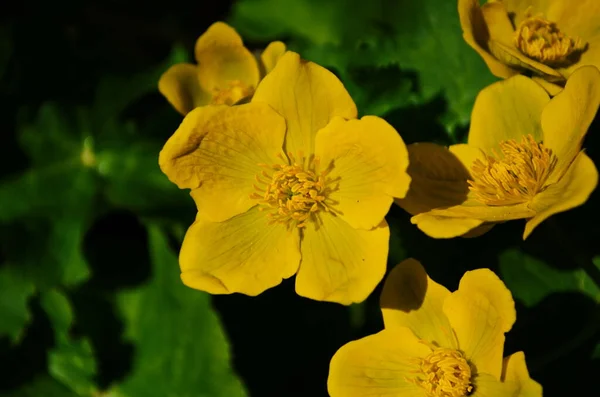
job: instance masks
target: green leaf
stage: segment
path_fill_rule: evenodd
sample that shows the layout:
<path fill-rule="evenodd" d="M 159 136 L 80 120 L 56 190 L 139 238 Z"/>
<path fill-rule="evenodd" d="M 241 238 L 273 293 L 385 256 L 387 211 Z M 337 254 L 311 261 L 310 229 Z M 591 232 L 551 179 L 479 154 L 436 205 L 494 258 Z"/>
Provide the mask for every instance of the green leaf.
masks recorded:
<path fill-rule="evenodd" d="M 513 294 L 515 298 L 523 302 L 526 306 L 531 307 L 536 305 L 549 295 L 558 292 L 579 292 L 600 303 L 600 289 L 583 269 L 569 270 L 560 270 L 552 268 L 542 261 L 522 252 L 517 249 L 508 249 L 499 256 L 500 272 L 506 284 Z M 594 265 L 600 269 L 600 258 L 595 258 Z"/>
<path fill-rule="evenodd" d="M 74 314 L 68 298 L 62 293 L 55 289 L 42 292 L 41 305 L 49 317 L 54 328 L 56 347 L 50 350 L 48 360 L 49 372 L 54 378 L 70 388 L 79 396 L 89 396 L 97 391 L 94 380 L 97 371 L 95 359 L 90 342 L 85 338 L 74 340 L 69 333 L 74 321 Z"/>
<path fill-rule="evenodd" d="M 230 366 L 229 347 L 218 318 L 211 308 L 209 295 L 186 287 L 181 283 L 177 257 L 169 248 L 166 237 L 156 225 L 148 225 L 148 232 L 153 275 L 148 284 L 138 289 L 119 294 L 118 303 L 126 329 L 127 339 L 135 344 L 134 369 L 127 379 L 109 392 L 116 397 L 162 397 L 166 396 L 189 397 L 203 396 L 220 397 L 246 396 L 244 388 Z"/>
<path fill-rule="evenodd" d="M 17 342 L 21 337 L 23 329 L 31 321 L 31 314 L 27 305 L 29 298 L 34 294 L 35 290 L 33 283 L 25 278 L 15 269 L 8 266 L 0 267 L 0 337 L 7 334 L 13 342 Z"/>
<path fill-rule="evenodd" d="M 15 391 L 0 394 L 3 397 L 77 397 L 77 395 L 59 382 L 48 376 L 40 376 L 21 388 Z"/>

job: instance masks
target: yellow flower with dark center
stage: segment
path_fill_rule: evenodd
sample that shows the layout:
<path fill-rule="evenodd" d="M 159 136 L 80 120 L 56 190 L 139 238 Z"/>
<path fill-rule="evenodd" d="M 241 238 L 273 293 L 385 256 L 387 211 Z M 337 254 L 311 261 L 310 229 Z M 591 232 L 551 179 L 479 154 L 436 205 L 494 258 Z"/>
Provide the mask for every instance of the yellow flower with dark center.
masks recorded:
<path fill-rule="evenodd" d="M 278 60 L 286 50 L 286 46 L 278 41 L 270 43 L 262 53 L 259 60 L 245 47 L 240 36 L 233 28 L 222 22 L 215 22 L 198 39 L 195 46 L 195 56 L 197 64 L 182 63 L 174 65 L 163 74 L 159 81 L 159 90 L 177 111 L 185 115 L 196 107 L 210 105 L 232 105 L 252 95 L 262 77 L 273 69 Z"/>
<path fill-rule="evenodd" d="M 584 66 L 573 73 L 562 92 L 551 99 L 546 91 L 530 79 L 520 75 L 495 83 L 481 91 L 475 101 L 467 144 L 452 145 L 448 148 L 430 143 L 409 144 L 410 165 L 408 171 L 412 178 L 411 187 L 407 196 L 395 202 L 413 215 L 411 222 L 428 235 L 435 238 L 450 238 L 460 236 L 476 236 L 486 232 L 496 223 L 517 219 L 526 219 L 524 239 L 543 221 L 554 214 L 568 210 L 585 203 L 597 184 L 598 174 L 594 163 L 581 149 L 583 140 L 600 104 L 600 73 L 596 67 Z"/>
<path fill-rule="evenodd" d="M 566 0 L 490 0 L 481 7 L 478 0 L 458 0 L 458 8 L 465 41 L 480 54 L 495 76 L 505 78 L 525 72 L 532 73 L 534 80 L 539 83 L 552 95 L 556 95 L 563 87 L 566 80 L 577 68 L 586 65 L 600 67 L 600 2 L 593 0 L 570 1 Z"/>
<path fill-rule="evenodd" d="M 386 279 L 380 301 L 385 329 L 378 333 L 346 344 L 337 351 L 331 360 L 328 381 L 328 390 L 331 397 L 395 396 L 430 397 L 542 397 L 542 387 L 529 376 L 523 352 L 518 352 L 503 358 L 505 335 L 512 327 L 516 319 L 516 311 L 511 293 L 497 276 L 488 269 L 479 269 L 465 273 L 461 280 L 457 291 L 452 292 L 429 278 L 421 264 L 413 259 L 407 259 L 395 267 Z"/>
<path fill-rule="evenodd" d="M 364 300 L 381 280 L 386 270 L 389 230 L 384 218 L 395 197 L 404 197 L 411 181 L 407 174 L 408 154 L 400 135 L 387 123 L 378 117 L 366 116 L 358 121 L 356 106 L 340 81 L 330 72 L 314 63 L 303 61 L 296 53 L 287 52 L 259 85 L 250 103 L 233 106 L 205 106 L 190 112 L 162 150 L 159 160 L 162 171 L 181 188 L 189 188 L 198 208 L 197 218 L 186 234 L 180 253 L 181 279 L 188 286 L 215 294 L 240 293 L 256 295 L 296 274 L 296 292 L 310 298 L 347 304 Z"/>

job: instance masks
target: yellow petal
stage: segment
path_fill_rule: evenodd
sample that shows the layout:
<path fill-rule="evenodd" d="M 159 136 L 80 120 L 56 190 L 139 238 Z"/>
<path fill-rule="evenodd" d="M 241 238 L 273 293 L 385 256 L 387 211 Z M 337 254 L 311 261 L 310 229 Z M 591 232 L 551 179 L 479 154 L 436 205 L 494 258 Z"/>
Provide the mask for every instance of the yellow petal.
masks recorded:
<path fill-rule="evenodd" d="M 199 67 L 199 73 L 200 83 L 204 89 L 212 93 L 226 87 L 230 81 L 239 81 L 250 87 L 255 87 L 259 80 L 259 70 L 257 61 L 250 51 L 244 47 L 242 40 L 236 31 L 228 25 L 222 22 L 216 22 L 209 27 L 206 32 L 199 37 L 195 46 L 195 54 Z"/>
<path fill-rule="evenodd" d="M 433 216 L 457 218 L 469 218 L 478 219 L 487 222 L 501 222 L 511 220 L 529 218 L 535 215 L 535 211 L 528 207 L 527 203 L 505 206 L 487 206 L 474 199 L 470 198 L 462 204 L 457 206 L 440 209 L 435 209 L 427 213 Z"/>
<path fill-rule="evenodd" d="M 283 224 L 268 225 L 266 215 L 256 207 L 224 222 L 209 222 L 200 215 L 188 230 L 181 248 L 179 260 L 182 273 L 181 277 L 184 285 L 213 294 L 226 294 L 238 292 L 251 296 L 255 296 L 270 288 L 279 284 L 284 279 L 290 277 L 297 271 L 300 259 L 298 231 L 288 232 Z"/>
<path fill-rule="evenodd" d="M 476 98 L 472 113 L 468 141 L 469 145 L 483 149 L 488 153 L 492 149 L 498 150 L 500 142 L 512 139 L 519 141 L 523 135 L 530 134 L 538 141 L 542 140 L 541 117 L 544 107 L 551 101 L 545 90 L 539 85 L 527 77 L 521 76 L 515 76 L 508 79 L 497 82 L 483 89 Z"/>
<path fill-rule="evenodd" d="M 512 396 L 517 397 L 542 397 L 542 388 L 540 384 L 530 378 L 526 364 L 524 352 L 518 352 L 504 358 L 502 380 L 513 392 Z"/>
<path fill-rule="evenodd" d="M 333 397 L 397 396 L 410 397 L 426 397 L 425 389 L 406 380 L 415 378 L 415 373 L 419 368 L 414 359 L 424 357 L 429 353 L 429 349 L 417 339 L 409 329 L 404 327 L 394 327 L 346 344 L 337 351 L 331 360 L 327 384 L 329 395 Z"/>
<path fill-rule="evenodd" d="M 489 39 L 507 45 L 512 45 L 515 31 L 511 22 L 504 4 L 501 2 L 488 2 L 481 6 L 483 17 L 488 28 L 489 35 Z"/>
<path fill-rule="evenodd" d="M 416 225 L 419 229 L 432 238 L 444 239 L 458 237 L 467 233 L 483 224 L 483 221 L 478 219 L 468 218 L 448 217 L 432 215 L 431 212 L 425 212 L 412 217 L 411 219 L 411 223 Z"/>
<path fill-rule="evenodd" d="M 506 333 L 511 329 L 516 319 L 516 313 L 515 304 L 511 292 L 495 273 L 488 269 L 479 269 L 466 272 L 461 279 L 459 285 L 459 290 L 467 294 L 479 293 L 485 296 L 496 310 L 500 318 L 502 331 Z"/>
<path fill-rule="evenodd" d="M 276 65 L 279 60 L 286 50 L 286 46 L 283 42 L 279 41 L 274 41 L 269 44 L 262 53 L 260 57 L 262 64 L 264 68 L 264 74 L 271 72 Z"/>
<path fill-rule="evenodd" d="M 495 225 L 495 223 L 485 223 L 471 230 L 467 233 L 460 236 L 460 237 L 465 238 L 474 238 L 479 237 L 484 234 L 490 231 Z"/>
<path fill-rule="evenodd" d="M 286 152 L 291 152 L 295 155 L 300 151 L 307 155 L 314 152 L 314 143 L 317 132 L 328 124 L 333 117 L 337 116 L 349 119 L 357 117 L 357 110 L 354 102 L 337 77 L 326 69 L 314 63 L 301 60 L 296 52 L 287 51 L 280 59 L 275 68 L 262 80 L 251 102 L 266 102 L 287 120 Z"/>
<path fill-rule="evenodd" d="M 335 181 L 338 188 L 328 196 L 336 202 L 335 209 L 340 212 L 340 217 L 355 228 L 370 229 L 380 224 L 389 209 L 394 197 L 405 197 L 411 180 L 406 171 L 408 164 L 408 154 L 405 144 L 394 128 L 381 118 L 373 116 L 366 116 L 359 120 L 346 120 L 339 117 L 334 118 L 327 126 L 319 131 L 316 137 L 316 146 L 315 153 L 320 159 L 322 168 L 333 167 L 328 177 Z"/>
<path fill-rule="evenodd" d="M 211 99 L 211 95 L 203 90 L 199 83 L 198 66 L 190 64 L 176 64 L 167 70 L 160 78 L 158 86 L 160 92 L 179 113 L 185 115 L 196 107 L 207 105 Z"/>
<path fill-rule="evenodd" d="M 544 88 L 548 94 L 552 97 L 555 96 L 562 91 L 564 87 L 558 84 L 552 83 L 540 77 L 536 76 L 532 76 L 532 80 L 534 81 Z"/>
<path fill-rule="evenodd" d="M 537 226 L 549 217 L 557 213 L 566 211 L 581 205 L 585 203 L 598 184 L 598 172 L 593 162 L 585 153 L 581 152 L 560 181 L 535 196 L 529 207 L 536 211 L 535 216 L 526 223 L 523 239 L 526 239 Z"/>
<path fill-rule="evenodd" d="M 507 385 L 499 381 L 498 378 L 486 373 L 481 373 L 476 376 L 473 383 L 474 389 L 472 393 L 468 397 L 518 397 L 513 394 L 513 390 Z"/>
<path fill-rule="evenodd" d="M 302 260 L 296 279 L 296 291 L 299 295 L 316 300 L 341 303 L 345 305 L 363 301 L 374 289 L 384 276 L 386 269 L 389 238 L 389 229 L 387 223 L 383 222 L 377 227 L 369 231 L 355 229 L 339 217 L 326 213 L 321 216 L 322 224 L 316 226 L 314 222 L 309 223 L 304 230 L 301 246 Z"/>
<path fill-rule="evenodd" d="M 385 281 L 380 300 L 384 323 L 386 329 L 402 326 L 409 328 L 419 338 L 438 346 L 456 349 L 458 346 L 449 322 L 443 311 L 444 300 L 451 294 L 446 288 L 429 278 L 422 265 L 416 260 L 411 258 L 403 261 L 392 269 Z"/>
<path fill-rule="evenodd" d="M 504 321 L 495 308 L 490 302 L 486 296 L 476 291 L 465 292 L 459 289 L 451 294 L 445 301 L 443 309 L 453 329 L 458 340 L 459 347 L 465 354 L 468 360 L 475 365 L 477 373 L 486 373 L 491 375 L 496 379 L 500 379 L 502 368 L 503 347 L 505 339 L 503 329 Z"/>
<path fill-rule="evenodd" d="M 282 117 L 264 104 L 248 104 L 233 107 L 211 106 L 198 108 L 186 116 L 178 130 L 166 143 L 159 157 L 159 165 L 168 178 L 180 187 L 193 189 L 192 195 L 199 209 L 211 221 L 222 221 L 245 211 L 258 203 L 249 197 L 254 191 L 255 176 L 261 172 L 260 163 L 272 164 L 282 162 L 275 155 L 281 151 L 285 129 L 285 123 Z"/>
<path fill-rule="evenodd" d="M 409 189 L 405 198 L 394 200 L 398 205 L 411 214 L 415 215 L 436 208 L 457 205 L 465 201 L 469 190 L 467 181 L 470 176 L 468 171 L 458 158 L 445 147 L 437 144 L 424 142 L 408 145 L 409 164 L 407 171 L 411 180 Z"/>
<path fill-rule="evenodd" d="M 487 45 L 490 35 L 479 4 L 479 0 L 458 0 L 458 10 L 464 39 L 483 59 L 493 74 L 498 77 L 503 78 L 507 78 L 520 73 L 519 71 L 508 66 L 496 59 L 488 50 Z"/>
<path fill-rule="evenodd" d="M 581 149 L 582 142 L 589 127 L 594 118 L 600 104 L 600 71 L 594 66 L 585 66 L 574 72 L 568 80 L 563 91 L 551 100 L 542 113 L 541 123 L 543 131 L 544 144 L 554 152 L 558 159 L 556 167 L 550 178 L 549 183 L 555 182 L 560 179 Z"/>

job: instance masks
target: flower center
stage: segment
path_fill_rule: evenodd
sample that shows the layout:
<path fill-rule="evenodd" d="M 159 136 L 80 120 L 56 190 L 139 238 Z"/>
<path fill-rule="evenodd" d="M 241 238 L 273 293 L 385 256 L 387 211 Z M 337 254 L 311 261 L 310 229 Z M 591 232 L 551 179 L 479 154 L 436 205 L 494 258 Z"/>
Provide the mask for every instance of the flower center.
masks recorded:
<path fill-rule="evenodd" d="M 409 379 L 409 381 L 425 389 L 429 397 L 461 397 L 466 396 L 472 393 L 474 388 L 471 382 L 472 373 L 471 367 L 465 358 L 462 352 L 454 349 L 436 347 L 431 346 L 432 352 L 424 358 L 419 360 L 419 372 L 422 376 L 413 379 Z"/>
<path fill-rule="evenodd" d="M 311 155 L 307 160 L 300 152 L 297 160 L 292 154 L 288 153 L 290 160 L 288 164 L 276 164 L 272 165 L 258 164 L 265 169 L 254 178 L 262 186 L 254 185 L 257 192 L 253 193 L 250 197 L 258 200 L 264 206 L 260 209 L 270 211 L 267 215 L 270 219 L 270 224 L 277 223 L 282 223 L 289 227 L 303 228 L 310 220 L 317 220 L 319 211 L 336 212 L 330 207 L 336 203 L 327 196 L 337 188 L 335 181 L 326 176 L 331 172 L 332 166 L 321 171 L 319 158 Z M 279 157 L 286 163 L 284 156 Z"/>
<path fill-rule="evenodd" d="M 517 48 L 524 54 L 530 58 L 550 66 L 566 66 L 574 62 L 572 57 L 585 50 L 586 44 L 578 37 L 572 38 L 568 36 L 558 28 L 556 24 L 538 16 L 527 18 L 521 22 L 515 32 L 514 41 Z"/>
<path fill-rule="evenodd" d="M 231 106 L 233 105 L 242 99 L 252 95 L 254 92 L 254 88 L 239 80 L 230 80 L 222 87 L 215 87 L 213 90 L 213 94 L 211 102 L 212 105 L 226 105 Z"/>
<path fill-rule="evenodd" d="M 469 180 L 469 188 L 480 202 L 492 206 L 510 205 L 522 203 L 529 201 L 538 193 L 544 190 L 546 181 L 556 166 L 557 158 L 552 151 L 534 140 L 532 135 L 523 136 L 520 143 L 514 140 L 505 141 L 500 143 L 501 156 L 495 150 L 492 156 L 486 154 L 486 161 L 476 160 L 473 164 L 471 170 L 472 180 Z"/>

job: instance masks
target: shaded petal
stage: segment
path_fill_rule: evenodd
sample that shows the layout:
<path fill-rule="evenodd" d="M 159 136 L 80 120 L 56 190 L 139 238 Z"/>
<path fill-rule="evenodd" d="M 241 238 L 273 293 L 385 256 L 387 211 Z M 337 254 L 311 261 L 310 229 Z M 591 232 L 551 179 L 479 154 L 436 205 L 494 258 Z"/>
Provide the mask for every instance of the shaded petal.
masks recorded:
<path fill-rule="evenodd" d="M 265 104 L 247 104 L 233 107 L 209 106 L 198 108 L 188 114 L 174 135 L 168 140 L 159 156 L 159 163 L 164 173 L 180 188 L 188 188 L 193 189 L 192 195 L 199 209 L 212 221 L 221 221 L 245 211 L 257 202 L 249 197 L 254 191 L 255 176 L 261 172 L 260 163 L 272 164 L 282 162 L 276 155 L 281 153 L 285 130 L 284 119 Z"/>
<path fill-rule="evenodd" d="M 443 309 L 453 329 L 458 340 L 459 347 L 465 354 L 468 360 L 474 364 L 478 373 L 486 373 L 491 375 L 496 379 L 500 379 L 502 368 L 503 347 L 505 339 L 503 329 L 504 321 L 486 296 L 476 291 L 465 292 L 459 289 L 451 294 L 445 301 Z"/>
<path fill-rule="evenodd" d="M 511 329 L 516 320 L 516 313 L 515 304 L 511 293 L 502 280 L 499 279 L 497 275 L 488 269 L 476 269 L 478 270 L 469 271 L 464 274 L 460 281 L 458 289 L 466 294 L 471 294 L 478 293 L 484 295 L 495 309 L 500 318 L 502 331 L 505 333 Z"/>
<path fill-rule="evenodd" d="M 554 152 L 558 159 L 557 165 L 548 182 L 553 183 L 560 179 L 581 149 L 582 142 L 589 127 L 594 118 L 600 104 L 600 71 L 594 66 L 584 66 L 575 71 L 568 80 L 563 91 L 551 100 L 542 113 L 541 122 L 544 144 Z"/>
<path fill-rule="evenodd" d="M 495 225 L 495 223 L 485 223 L 471 230 L 467 233 L 460 236 L 460 237 L 467 238 L 475 238 L 480 236 L 490 231 Z"/>
<path fill-rule="evenodd" d="M 468 171 L 458 157 L 444 146 L 432 143 L 425 142 L 408 145 L 409 162 L 407 170 L 410 179 L 410 187 L 405 198 L 394 200 L 398 205 L 411 214 L 415 215 L 436 208 L 457 205 L 466 200 L 469 191 L 467 181 L 470 177 Z"/>
<path fill-rule="evenodd" d="M 362 302 L 374 289 L 384 276 L 386 269 L 389 238 L 389 229 L 387 223 L 383 222 L 377 227 L 369 231 L 355 229 L 339 217 L 326 213 L 321 216 L 322 224 L 317 225 L 311 221 L 304 230 L 301 246 L 302 260 L 296 279 L 296 292 L 300 295 L 311 299 L 341 303 L 346 305 L 356 302 Z"/>
<path fill-rule="evenodd" d="M 443 311 L 444 300 L 451 294 L 446 288 L 429 278 L 423 267 L 417 260 L 411 258 L 405 260 L 393 268 L 385 281 L 380 300 L 384 323 L 386 329 L 402 326 L 409 328 L 417 337 L 440 347 L 452 348 L 456 349 L 458 346 L 449 322 Z"/>
<path fill-rule="evenodd" d="M 557 213 L 566 211 L 581 205 L 585 203 L 598 184 L 598 172 L 592 160 L 582 151 L 571 165 L 562 179 L 555 184 L 550 186 L 536 196 L 529 205 L 536 213 L 534 217 L 528 220 L 526 224 L 523 239 L 526 239 L 537 226 L 549 217 Z"/>
<path fill-rule="evenodd" d="M 536 141 L 542 141 L 543 135 L 540 121 L 544 107 L 550 102 L 550 98 L 544 89 L 532 80 L 523 76 L 516 76 L 497 82 L 483 89 L 476 98 L 472 113 L 468 141 L 469 145 L 480 148 L 489 153 L 493 149 L 499 149 L 499 142 L 513 139 L 519 141 L 523 135 L 532 134 Z"/>
<path fill-rule="evenodd" d="M 406 327 L 394 327 L 346 344 L 337 351 L 331 360 L 327 384 L 329 395 L 333 397 L 395 397 L 399 396 L 414 397 L 426 397 L 425 389 L 406 380 L 416 377 L 413 371 L 418 371 L 419 367 L 415 359 L 425 357 L 430 351 L 426 345 L 419 343 L 419 339 Z"/>
<path fill-rule="evenodd" d="M 427 212 L 416 215 L 411 218 L 411 223 L 416 225 L 419 229 L 429 236 L 433 238 L 441 239 L 458 237 L 468 233 L 483 224 L 485 222 L 479 219 L 467 218 L 448 217 L 432 215 L 431 212 Z"/>
<path fill-rule="evenodd" d="M 496 76 L 502 78 L 507 78 L 520 73 L 519 70 L 514 69 L 500 61 L 488 51 L 487 45 L 490 35 L 479 4 L 479 0 L 458 0 L 458 10 L 464 39 L 483 59 L 492 73 Z"/>
<path fill-rule="evenodd" d="M 319 131 L 316 137 L 315 155 L 320 158 L 322 169 L 333 166 L 327 177 L 336 182 L 338 188 L 329 194 L 329 198 L 336 202 L 335 209 L 340 212 L 341 218 L 355 228 L 370 229 L 380 224 L 389 209 L 394 197 L 405 197 L 411 180 L 406 172 L 409 162 L 407 149 L 403 141 L 394 128 L 381 118 L 373 116 L 366 116 L 359 120 L 345 120 L 339 117 L 334 118 L 326 127 Z"/>
<path fill-rule="evenodd" d="M 300 260 L 299 243 L 299 233 L 295 230 L 289 233 L 283 224 L 269 224 L 264 212 L 255 207 L 244 213 L 223 222 L 210 222 L 199 215 L 186 233 L 181 249 L 179 258 L 182 282 L 187 286 L 214 294 L 226 294 L 238 292 L 251 296 L 255 296 L 270 288 L 279 284 L 284 279 L 296 274 Z"/>
<path fill-rule="evenodd" d="M 481 203 L 474 199 L 469 199 L 462 204 L 457 206 L 431 210 L 428 215 L 456 218 L 469 218 L 478 219 L 487 222 L 501 222 L 511 220 L 529 218 L 535 215 L 535 211 L 528 207 L 528 203 L 506 206 L 489 206 Z"/>
<path fill-rule="evenodd" d="M 264 74 L 267 74 L 273 70 L 279 60 L 286 50 L 286 46 L 283 42 L 279 41 L 274 41 L 269 44 L 262 53 L 260 57 L 262 64 L 264 68 Z"/>
<path fill-rule="evenodd" d="M 539 84 L 543 88 L 551 97 L 555 96 L 562 91 L 564 87 L 558 84 L 552 83 L 540 77 L 536 76 L 531 76 L 532 80 Z"/>
<path fill-rule="evenodd" d="M 513 390 L 507 385 L 499 381 L 498 378 L 486 373 L 483 373 L 476 376 L 474 380 L 474 390 L 470 397 L 513 397 Z"/>
<path fill-rule="evenodd" d="M 222 22 L 215 22 L 198 39 L 195 46 L 195 54 L 199 67 L 200 84 L 210 93 L 227 87 L 229 81 L 237 80 L 251 87 L 255 87 L 259 80 L 259 70 L 257 61 L 250 51 L 244 47 L 241 37 L 232 27 Z"/>
<path fill-rule="evenodd" d="M 280 59 L 275 68 L 262 80 L 251 102 L 266 102 L 286 119 L 287 125 L 286 141 L 285 146 L 287 152 L 291 152 L 295 155 L 300 151 L 305 154 L 314 153 L 314 143 L 317 132 L 328 124 L 333 117 L 337 116 L 349 119 L 356 118 L 357 114 L 356 106 L 347 91 L 337 77 L 326 69 L 314 63 L 302 60 L 296 52 L 287 51 Z"/>
<path fill-rule="evenodd" d="M 505 385 L 513 391 L 512 397 L 542 397 L 542 386 L 534 380 L 530 378 L 526 364 L 524 352 L 518 352 L 504 358 L 502 380 Z"/>
<path fill-rule="evenodd" d="M 158 85 L 158 88 L 161 93 L 178 112 L 185 115 L 198 106 L 203 106 L 208 104 L 211 99 L 211 95 L 203 90 L 199 82 L 198 68 L 196 65 L 183 63 L 174 65 L 161 75 Z"/>

